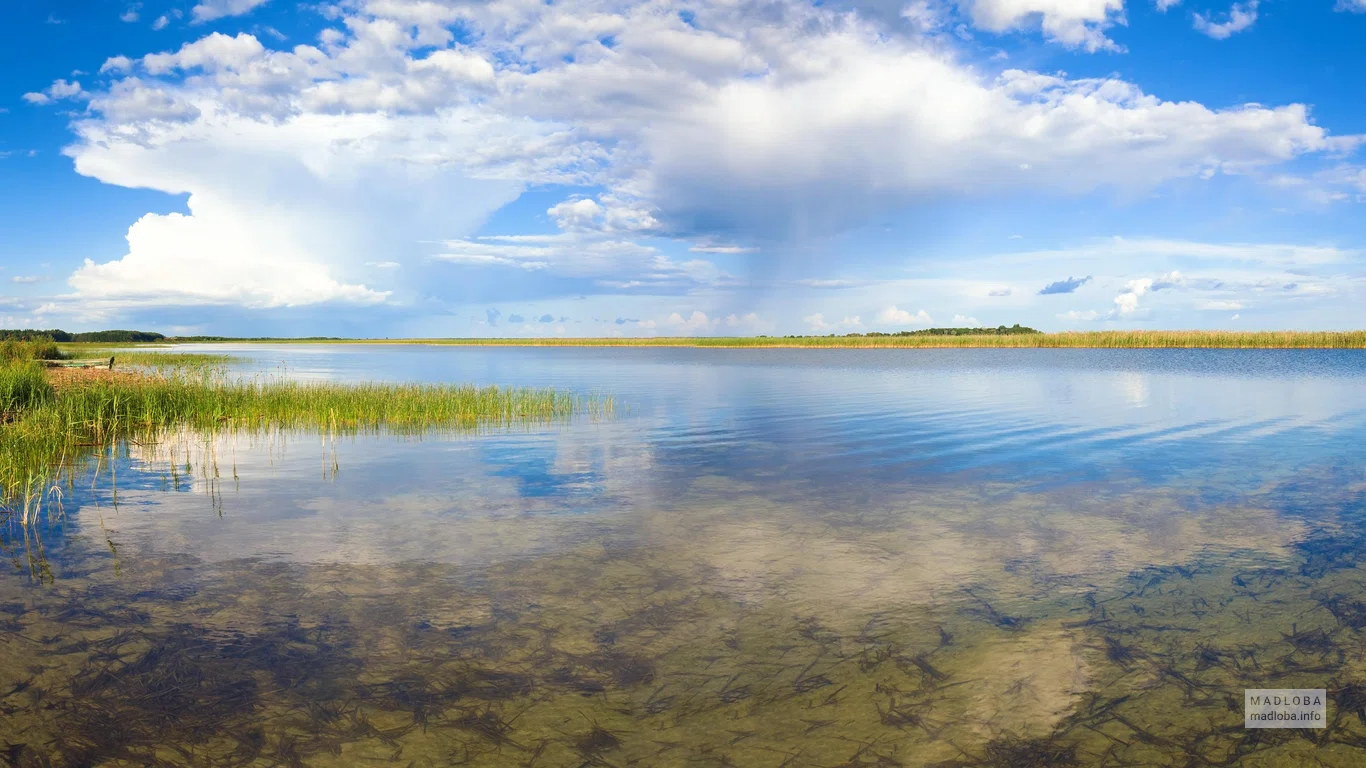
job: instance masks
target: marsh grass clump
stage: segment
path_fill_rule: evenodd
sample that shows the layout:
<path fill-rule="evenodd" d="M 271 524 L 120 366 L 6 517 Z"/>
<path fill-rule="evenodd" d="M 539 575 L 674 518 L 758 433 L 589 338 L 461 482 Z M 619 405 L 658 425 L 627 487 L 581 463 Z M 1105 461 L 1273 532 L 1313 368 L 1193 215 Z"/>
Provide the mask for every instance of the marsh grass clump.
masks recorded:
<path fill-rule="evenodd" d="M 186 429 L 208 434 L 226 431 L 259 433 L 280 430 L 314 431 L 335 436 L 362 433 L 419 433 L 430 430 L 472 430 L 553 423 L 587 410 L 611 409 L 611 401 L 591 400 L 552 390 L 420 384 L 345 384 L 298 382 L 279 379 L 232 379 L 211 373 L 176 370 L 170 373 L 77 378 L 54 390 L 36 362 L 0 366 L 0 408 L 5 415 L 0 431 L 0 505 L 24 499 L 26 507 L 43 485 L 64 470 L 73 470 L 80 460 L 129 439 L 154 443 L 169 429 Z"/>
<path fill-rule="evenodd" d="M 15 363 L 37 360 L 58 360 L 64 357 L 56 343 L 46 338 L 39 338 L 28 340 L 22 340 L 10 338 L 0 342 L 0 365 L 7 365 Z"/>
<path fill-rule="evenodd" d="M 226 373 L 233 364 L 243 362 L 244 358 L 226 354 L 172 351 L 167 348 L 143 347 L 133 349 L 89 344 L 64 344 L 60 349 L 64 357 L 85 359 L 114 358 L 119 369 L 158 373 L 219 374 Z"/>
<path fill-rule="evenodd" d="M 30 360 L 25 362 L 0 366 L 0 424 L 6 424 L 16 419 L 26 409 L 47 403 L 53 398 L 54 391 L 39 364 Z"/>

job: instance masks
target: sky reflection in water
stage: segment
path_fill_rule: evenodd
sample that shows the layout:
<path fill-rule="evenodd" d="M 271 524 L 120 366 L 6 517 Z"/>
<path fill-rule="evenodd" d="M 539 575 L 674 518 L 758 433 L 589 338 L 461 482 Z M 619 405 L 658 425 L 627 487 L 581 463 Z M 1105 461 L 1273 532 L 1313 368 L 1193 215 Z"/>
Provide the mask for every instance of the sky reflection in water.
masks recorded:
<path fill-rule="evenodd" d="M 1311 756 L 1332 765 L 1363 760 L 1366 608 L 1355 567 L 1362 552 L 1365 354 L 1279 351 L 495 349 L 315 346 L 242 348 L 256 370 L 320 379 L 387 379 L 536 385 L 616 395 L 619 418 L 496 435 L 342 439 L 179 436 L 118 461 L 117 503 L 108 477 L 68 499 L 68 514 L 40 531 L 49 574 L 33 579 L 32 549 L 13 528 L 5 534 L 16 567 L 0 580 L 0 695 L 0 740 L 19 745 L 16 765 L 83 765 L 96 758 L 192 765 L 348 765 L 374 758 L 421 765 L 997 765 L 1300 764 Z M 1314 738 L 1241 730 L 1242 687 L 1330 687 L 1336 724 Z"/>

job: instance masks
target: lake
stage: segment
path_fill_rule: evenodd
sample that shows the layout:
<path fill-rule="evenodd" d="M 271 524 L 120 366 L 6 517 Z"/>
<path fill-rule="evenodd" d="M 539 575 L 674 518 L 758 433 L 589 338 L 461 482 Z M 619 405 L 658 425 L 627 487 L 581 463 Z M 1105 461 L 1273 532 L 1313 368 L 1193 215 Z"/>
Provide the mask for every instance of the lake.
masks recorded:
<path fill-rule="evenodd" d="M 1366 765 L 1366 453 L 1366 352 L 1249 350 L 844 350 L 212 345 L 242 358 L 241 375 L 542 386 L 615 398 L 614 414 L 491 434 L 193 436 L 127 447 L 62 493 L 63 512 L 30 531 L 0 521 L 0 758 L 15 766 L 158 765 L 215 766 L 767 766 Z M 1243 729 L 1244 688 L 1328 688 L 1328 728 L 1314 731 Z"/>

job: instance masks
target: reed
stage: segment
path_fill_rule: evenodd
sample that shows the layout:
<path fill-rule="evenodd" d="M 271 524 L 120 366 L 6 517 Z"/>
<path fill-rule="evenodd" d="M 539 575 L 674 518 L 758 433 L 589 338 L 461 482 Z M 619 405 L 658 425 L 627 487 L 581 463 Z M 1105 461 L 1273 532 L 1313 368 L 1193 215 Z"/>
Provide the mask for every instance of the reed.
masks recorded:
<path fill-rule="evenodd" d="M 0 364 L 0 424 L 8 423 L 18 418 L 23 411 L 36 405 L 44 404 L 52 399 L 54 391 L 48 381 L 40 364 L 32 361 L 24 361 L 7 364 Z"/>
<path fill-rule="evenodd" d="M 585 412 L 610 412 L 611 399 L 584 398 L 552 390 L 448 385 L 307 383 L 276 379 L 234 379 L 212 374 L 117 375 L 71 382 L 54 390 L 36 362 L 0 366 L 0 399 L 7 415 L 0 429 L 0 505 L 10 508 L 22 501 L 22 521 L 31 518 L 30 502 L 65 471 L 74 470 L 82 459 L 106 450 L 124 439 L 153 443 L 168 430 L 263 432 L 279 430 L 313 431 L 339 435 L 367 432 L 418 433 L 434 429 L 463 431 L 551 423 Z"/>
<path fill-rule="evenodd" d="M 41 338 L 30 340 L 6 339 L 0 343 L 0 364 L 7 364 L 17 362 L 33 360 L 53 360 L 62 359 L 63 355 L 57 344 L 48 339 Z"/>
<path fill-rule="evenodd" d="M 247 358 L 217 353 L 193 353 L 139 349 L 115 348 L 85 345 L 62 345 L 63 354 L 69 357 L 92 358 L 103 358 L 114 357 L 118 368 L 134 368 L 165 373 L 174 371 L 191 373 L 222 372 L 234 363 L 244 362 Z"/>
<path fill-rule="evenodd" d="M 1113 331 L 972 335 L 906 335 L 711 337 L 573 338 L 468 338 L 446 339 L 340 340 L 309 341 L 310 344 L 415 344 L 449 346 L 610 347 L 784 348 L 1177 348 L 1202 349 L 1366 349 L 1366 331 L 1175 331 Z"/>

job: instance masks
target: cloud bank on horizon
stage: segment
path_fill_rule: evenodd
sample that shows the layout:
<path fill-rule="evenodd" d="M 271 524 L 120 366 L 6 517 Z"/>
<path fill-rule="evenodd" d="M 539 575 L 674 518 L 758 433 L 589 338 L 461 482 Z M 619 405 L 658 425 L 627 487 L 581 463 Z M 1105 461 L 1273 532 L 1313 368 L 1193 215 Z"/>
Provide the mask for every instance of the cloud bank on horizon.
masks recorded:
<path fill-rule="evenodd" d="M 936 319 L 1058 327 L 1362 326 L 1361 204 L 1366 195 L 1361 112 L 1345 86 L 1288 99 L 1255 98 L 1257 82 L 1178 88 L 1143 51 L 1174 39 L 1211 63 L 1278 21 L 1254 0 L 1213 9 L 1167 0 L 916 0 L 900 5 L 872 2 L 564 0 L 555 4 L 450 0 L 345 0 L 310 11 L 278 9 L 264 0 L 204 0 L 179 17 L 159 14 L 150 29 L 179 28 L 183 43 L 149 50 L 110 49 L 94 75 L 64 69 L 19 96 L 26 110 L 68 110 L 67 170 L 117 189 L 156 190 L 177 203 L 126 222 L 126 251 L 90 254 L 61 268 L 66 281 L 11 285 L 5 324 L 135 324 L 228 333 L 283 324 L 316 332 L 361 323 L 374 335 L 831 333 L 925 327 Z M 1344 24 L 1366 24 L 1353 3 L 1319 9 Z M 1343 122 L 1340 131 L 1316 118 L 1325 102 Z"/>

